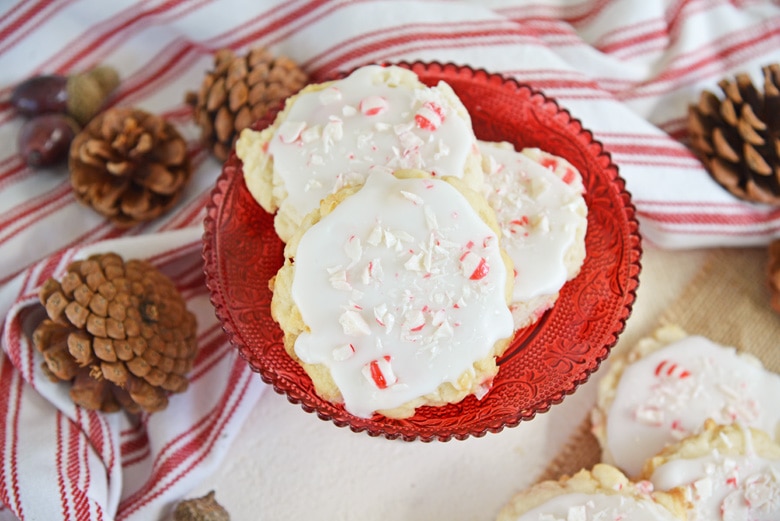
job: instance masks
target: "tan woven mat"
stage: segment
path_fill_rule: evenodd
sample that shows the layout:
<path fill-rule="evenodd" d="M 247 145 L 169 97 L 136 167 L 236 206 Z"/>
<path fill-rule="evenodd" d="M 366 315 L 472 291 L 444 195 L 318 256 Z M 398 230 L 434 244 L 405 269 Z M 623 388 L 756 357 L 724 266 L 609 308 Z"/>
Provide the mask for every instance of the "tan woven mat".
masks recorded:
<path fill-rule="evenodd" d="M 780 373 L 780 317 L 769 305 L 769 292 L 766 281 L 767 251 L 762 248 L 749 249 L 721 249 L 713 251 L 706 260 L 704 266 L 678 298 L 659 319 L 656 325 L 677 324 L 691 334 L 703 335 L 721 344 L 731 346 L 753 354 L 761 360 L 767 368 Z M 583 468 L 589 468 L 599 461 L 600 449 L 597 441 L 590 431 L 590 421 L 588 417 L 579 427 L 538 479 L 558 479 L 561 475 L 574 473 Z"/>

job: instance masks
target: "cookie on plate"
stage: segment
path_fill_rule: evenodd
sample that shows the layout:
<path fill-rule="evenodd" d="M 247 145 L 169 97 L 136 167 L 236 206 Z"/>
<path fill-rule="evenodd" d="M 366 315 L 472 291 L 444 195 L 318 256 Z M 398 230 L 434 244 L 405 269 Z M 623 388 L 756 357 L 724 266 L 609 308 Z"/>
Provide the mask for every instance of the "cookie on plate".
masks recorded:
<path fill-rule="evenodd" d="M 649 482 L 633 483 L 616 468 L 606 464 L 597 464 L 590 470 L 582 470 L 570 477 L 565 476 L 556 481 L 552 480 L 539 483 L 515 495 L 512 499 L 499 513 L 497 521 L 586 521 L 606 520 L 665 521 L 685 520 L 685 505 L 676 495 L 654 492 Z"/>
<path fill-rule="evenodd" d="M 319 209 L 309 214 L 285 248 L 286 261 L 273 280 L 272 316 L 283 330 L 286 350 L 312 378 L 318 396 L 343 405 L 348 412 L 359 417 L 370 417 L 376 412 L 392 418 L 409 417 L 418 406 L 454 403 L 473 393 L 479 398 L 487 392 L 498 369 L 495 360 L 506 349 L 514 330 L 508 304 L 512 281 L 512 263 L 500 247 L 494 213 L 479 194 L 466 188 L 460 179 L 434 178 L 419 170 L 404 170 L 391 174 L 370 176 L 362 187 L 348 187 L 324 199 Z"/>
<path fill-rule="evenodd" d="M 490 206 L 495 210 L 502 234 L 502 244 L 514 263 L 515 277 L 511 308 L 517 329 L 533 324 L 541 315 L 554 304 L 564 283 L 578 275 L 586 255 L 585 238 L 587 227 L 587 207 L 583 196 L 584 186 L 579 171 L 566 160 L 536 148 L 527 148 L 517 152 L 511 144 L 479 141 L 479 145 L 483 160 L 485 178 L 482 191 Z"/>
<path fill-rule="evenodd" d="M 480 189 L 483 173 L 469 114 L 450 86 L 443 82 L 431 88 L 422 83 L 414 72 L 397 66 L 370 65 L 359 68 L 343 79 L 308 86 L 287 100 L 284 108 L 269 127 L 259 132 L 249 129 L 242 131 L 235 150 L 243 163 L 244 176 L 249 192 L 268 213 L 276 212 L 275 229 L 282 240 L 287 243 L 305 215 L 317 208 L 323 198 L 345 186 L 362 184 L 371 173 L 413 168 L 431 172 L 436 176 L 451 176 L 461 178 L 473 189 Z"/>
<path fill-rule="evenodd" d="M 739 422 L 765 431 L 776 437 L 780 423 L 780 409 L 777 405 L 777 398 L 780 394 L 780 376 L 769 371 L 753 356 L 716 343 L 702 336 L 690 336 L 678 326 L 670 325 L 658 329 L 653 336 L 642 340 L 633 349 L 610 358 L 610 367 L 599 383 L 596 406 L 592 415 L 593 431 L 601 446 L 603 461 L 614 464 L 632 477 L 639 474 L 645 461 L 659 452 L 667 445 L 699 432 L 708 418 L 720 424 Z"/>
<path fill-rule="evenodd" d="M 651 481 L 657 490 L 664 490 L 684 498 L 688 504 L 687 511 L 689 520 L 726 521 L 738 520 L 773 521 L 780 519 L 780 446 L 765 432 L 736 424 L 720 425 L 711 420 L 706 422 L 704 430 L 700 433 L 668 446 L 659 454 L 647 461 L 643 470 L 643 477 Z"/>

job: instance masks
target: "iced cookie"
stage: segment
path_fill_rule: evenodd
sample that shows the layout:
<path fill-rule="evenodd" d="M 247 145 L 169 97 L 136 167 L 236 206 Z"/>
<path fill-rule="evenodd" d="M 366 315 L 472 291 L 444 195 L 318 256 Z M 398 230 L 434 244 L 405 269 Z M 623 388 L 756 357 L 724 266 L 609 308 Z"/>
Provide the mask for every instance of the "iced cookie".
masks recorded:
<path fill-rule="evenodd" d="M 584 469 L 570 477 L 563 477 L 557 481 L 545 481 L 537 484 L 516 495 L 499 513 L 497 521 L 600 521 L 604 520 L 659 521 L 674 521 L 685 520 L 684 505 L 675 495 L 653 492 L 650 482 L 631 483 L 617 468 L 604 464 L 596 464 L 590 472 Z"/>
<path fill-rule="evenodd" d="M 708 417 L 721 425 L 737 421 L 763 430 L 775 436 L 780 425 L 780 409 L 777 405 L 777 398 L 780 394 L 780 376 L 766 370 L 755 357 L 718 344 L 700 336 L 689 336 L 677 326 L 665 326 L 623 355 L 612 357 L 610 368 L 599 383 L 597 401 L 592 417 L 594 433 L 601 444 L 603 461 L 614 464 L 633 477 L 639 474 L 645 461 L 656 454 L 669 444 L 699 432 Z"/>
<path fill-rule="evenodd" d="M 347 187 L 323 200 L 319 210 L 310 213 L 285 248 L 286 261 L 273 281 L 272 316 L 282 327 L 286 351 L 301 364 L 313 380 L 317 394 L 328 401 L 343 403 L 346 410 L 357 417 L 370 417 L 376 412 L 389 417 L 409 417 L 418 406 L 455 403 L 472 394 L 480 397 L 489 390 L 497 370 L 495 358 L 504 351 L 514 331 L 508 301 L 512 280 L 511 262 L 499 246 L 495 217 L 483 198 L 453 178 L 435 179 L 420 171 L 399 171 L 394 174 L 370 176 L 362 187 Z"/>
<path fill-rule="evenodd" d="M 580 173 L 566 160 L 535 148 L 528 148 L 518 152 L 508 143 L 479 142 L 485 176 L 482 192 L 496 213 L 502 236 L 502 244 L 513 261 L 515 277 L 511 308 L 517 329 L 533 324 L 542 313 L 554 304 L 563 285 L 578 274 L 585 258 L 585 236 L 587 229 L 587 207 L 583 196 L 584 188 Z"/>
<path fill-rule="evenodd" d="M 688 504 L 688 520 L 693 521 L 775 521 L 780 520 L 780 448 L 765 432 L 736 425 L 718 425 L 710 420 L 706 425 L 703 432 L 669 446 L 645 464 L 643 475 L 653 483 L 656 489 L 669 491 L 684 498 Z"/>
<path fill-rule="evenodd" d="M 275 229 L 285 243 L 306 215 L 317 207 L 323 198 L 345 186 L 362 184 L 371 173 L 413 168 L 431 172 L 436 176 L 451 176 L 461 178 L 473 189 L 480 189 L 483 173 L 469 114 L 450 86 L 443 82 L 433 87 L 425 86 L 412 71 L 395 66 L 370 65 L 357 69 L 344 79 L 308 86 L 287 101 L 285 107 L 271 126 L 260 132 L 248 129 L 242 132 L 236 146 L 237 155 L 242 161 L 246 185 L 253 196 L 267 212 L 276 212 Z"/>

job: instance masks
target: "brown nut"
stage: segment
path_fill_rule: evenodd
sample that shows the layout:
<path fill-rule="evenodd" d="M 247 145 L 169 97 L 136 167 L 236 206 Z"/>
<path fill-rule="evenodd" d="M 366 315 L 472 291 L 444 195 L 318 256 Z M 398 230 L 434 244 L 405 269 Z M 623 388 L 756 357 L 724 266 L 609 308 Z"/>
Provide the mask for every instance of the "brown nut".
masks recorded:
<path fill-rule="evenodd" d="M 85 124 L 101 110 L 109 96 L 119 84 L 119 77 L 116 70 L 108 66 L 99 66 L 88 71 L 68 76 L 58 75 L 39 75 L 24 80 L 15 87 L 11 96 L 11 104 L 22 115 L 32 117 L 46 113 L 67 113 L 81 125 Z"/>
<path fill-rule="evenodd" d="M 63 114 L 51 113 L 37 116 L 25 122 L 18 135 L 18 150 L 27 165 L 35 168 L 52 165 L 66 160 L 71 142 L 79 130 L 78 124 L 71 118 Z"/>
<path fill-rule="evenodd" d="M 66 112 L 68 95 L 67 90 L 68 77 L 60 75 L 41 75 L 32 77 L 19 83 L 13 90 L 10 101 L 13 107 L 21 114 L 25 116 L 34 116 L 45 113 L 54 112 Z"/>

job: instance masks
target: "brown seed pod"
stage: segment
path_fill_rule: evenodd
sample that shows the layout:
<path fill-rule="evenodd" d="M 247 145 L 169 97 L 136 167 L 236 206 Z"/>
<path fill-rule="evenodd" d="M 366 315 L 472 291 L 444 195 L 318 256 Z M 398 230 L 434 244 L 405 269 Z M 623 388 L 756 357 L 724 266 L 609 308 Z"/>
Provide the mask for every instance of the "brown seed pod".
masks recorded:
<path fill-rule="evenodd" d="M 174 512 L 174 521 L 230 521 L 230 517 L 226 509 L 216 502 L 214 491 L 210 491 L 206 496 L 182 501 L 178 504 Z"/>
<path fill-rule="evenodd" d="M 178 202 L 182 191 L 191 177 L 192 169 L 185 140 L 173 126 L 162 118 L 139 109 L 122 107 L 109 109 L 98 115 L 74 138 L 70 149 L 69 166 L 72 186 L 78 199 L 112 221 L 116 225 L 124 228 L 157 218 Z"/>
<path fill-rule="evenodd" d="M 268 109 L 301 89 L 308 81 L 308 75 L 292 60 L 284 56 L 274 56 L 266 48 L 253 48 L 245 55 L 239 56 L 229 49 L 218 50 L 214 56 L 214 68 L 206 73 L 199 91 L 187 93 L 185 101 L 194 108 L 195 123 L 201 128 L 201 138 L 219 160 L 226 160 L 240 132 L 263 116 Z"/>
<path fill-rule="evenodd" d="M 10 101 L 12 105 L 20 114 L 30 117 L 53 112 L 67 114 L 74 118 L 80 125 L 86 124 L 104 105 L 109 96 L 119 84 L 119 77 L 116 70 L 108 66 L 99 66 L 91 70 L 69 76 L 59 75 L 40 75 L 29 78 L 19 83 L 12 92 Z"/>
<path fill-rule="evenodd" d="M 182 392 L 188 387 L 187 374 L 190 370 L 197 352 L 195 316 L 187 310 L 183 299 L 171 280 L 146 261 L 136 260 L 125 261 L 114 252 L 92 256 L 85 260 L 73 262 L 61 279 L 49 278 L 39 290 L 39 299 L 44 306 L 48 317 L 37 326 L 33 334 L 33 344 L 44 357 L 43 369 L 52 380 L 72 382 L 70 394 L 75 403 L 85 408 L 110 412 L 123 408 L 131 412 L 162 410 L 168 405 L 168 394 Z"/>
<path fill-rule="evenodd" d="M 76 121 L 64 114 L 56 113 L 49 113 L 36 116 L 24 123 L 18 135 L 18 151 L 28 166 L 35 168 L 53 165 L 65 160 L 68 156 L 70 145 L 76 134 L 80 129 Z"/>
<path fill-rule="evenodd" d="M 755 86 L 747 74 L 739 74 L 733 79 L 723 79 L 718 84 L 724 95 L 723 99 L 706 90 L 702 92 L 698 104 L 689 106 L 688 125 L 692 148 L 697 154 L 715 181 L 737 197 L 749 201 L 780 205 L 780 64 L 774 64 L 763 68 L 764 82 L 762 91 Z"/>

